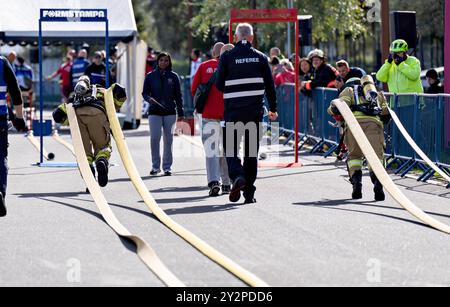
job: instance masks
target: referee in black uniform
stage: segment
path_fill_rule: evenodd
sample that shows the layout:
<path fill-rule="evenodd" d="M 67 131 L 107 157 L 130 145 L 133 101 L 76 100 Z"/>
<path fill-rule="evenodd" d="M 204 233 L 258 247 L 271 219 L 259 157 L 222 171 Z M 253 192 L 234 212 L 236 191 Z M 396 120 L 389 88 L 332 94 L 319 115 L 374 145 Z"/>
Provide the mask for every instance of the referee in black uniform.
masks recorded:
<path fill-rule="evenodd" d="M 263 116 L 263 100 L 265 95 L 269 103 L 269 119 L 274 122 L 278 116 L 277 112 L 276 93 L 273 79 L 267 56 L 252 47 L 253 35 L 253 27 L 249 24 L 243 23 L 238 25 L 235 35 L 236 46 L 222 55 L 219 64 L 216 81 L 217 88 L 224 93 L 225 108 L 224 117 L 225 122 L 224 133 L 224 150 L 226 155 L 230 178 L 233 182 L 230 197 L 230 202 L 238 202 L 243 192 L 246 204 L 256 203 L 254 196 L 256 189 L 254 185 L 257 175 L 259 143 L 261 138 L 261 124 Z M 243 166 L 239 154 L 239 148 L 243 137 L 244 139 L 244 157 Z"/>

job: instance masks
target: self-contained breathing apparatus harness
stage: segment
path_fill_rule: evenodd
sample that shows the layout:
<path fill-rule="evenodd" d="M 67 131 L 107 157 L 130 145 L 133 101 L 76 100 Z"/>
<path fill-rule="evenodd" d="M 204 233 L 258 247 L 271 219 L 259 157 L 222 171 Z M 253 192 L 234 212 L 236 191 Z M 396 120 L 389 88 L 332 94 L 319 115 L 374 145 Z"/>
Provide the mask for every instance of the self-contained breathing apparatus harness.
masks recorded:
<path fill-rule="evenodd" d="M 354 96 L 355 104 L 350 107 L 353 112 L 360 112 L 368 116 L 381 116 L 382 110 L 378 102 L 378 93 L 374 84 L 373 80 L 371 76 L 364 76 L 359 83 L 354 80 L 355 85 L 354 83 L 353 87 L 354 91 Z M 364 102 L 361 102 L 360 96 L 364 98 Z"/>
<path fill-rule="evenodd" d="M 97 85 L 90 85 L 89 77 L 85 76 L 81 76 L 76 85 L 74 90 L 75 94 L 70 99 L 69 97 L 69 102 L 72 103 L 75 109 L 88 106 L 90 107 L 94 107 L 101 110 L 106 113 L 105 107 L 104 107 L 102 102 L 97 97 L 98 90 Z"/>

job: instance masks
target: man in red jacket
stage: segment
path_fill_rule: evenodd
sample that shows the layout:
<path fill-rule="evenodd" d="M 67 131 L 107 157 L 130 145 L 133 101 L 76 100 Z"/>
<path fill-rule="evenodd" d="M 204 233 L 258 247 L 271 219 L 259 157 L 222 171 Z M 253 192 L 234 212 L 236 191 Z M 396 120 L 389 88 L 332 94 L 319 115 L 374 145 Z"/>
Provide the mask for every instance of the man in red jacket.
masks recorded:
<path fill-rule="evenodd" d="M 230 180 L 228 174 L 227 162 L 222 152 L 222 134 L 221 121 L 223 121 L 224 109 L 224 102 L 223 93 L 218 91 L 214 83 L 212 84 L 206 104 L 202 113 L 202 139 L 204 146 L 206 157 L 206 166 L 209 191 L 209 196 L 214 197 L 219 195 L 221 187 L 220 181 L 222 181 L 222 194 L 229 194 L 230 190 Z M 218 66 L 221 49 L 225 45 L 222 43 L 216 43 L 212 49 L 212 53 L 213 59 L 205 62 L 200 65 L 192 81 L 191 91 L 194 96 L 200 84 L 206 84 L 213 76 Z"/>

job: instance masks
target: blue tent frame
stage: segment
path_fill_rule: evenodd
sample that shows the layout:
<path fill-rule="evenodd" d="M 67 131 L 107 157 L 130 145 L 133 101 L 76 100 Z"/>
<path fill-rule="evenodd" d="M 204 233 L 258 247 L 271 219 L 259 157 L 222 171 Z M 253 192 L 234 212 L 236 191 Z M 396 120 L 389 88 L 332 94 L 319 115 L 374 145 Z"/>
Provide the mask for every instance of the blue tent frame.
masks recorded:
<path fill-rule="evenodd" d="M 43 139 L 43 130 L 44 126 L 43 119 L 43 74 L 42 67 L 43 59 L 42 42 L 43 38 L 42 31 L 42 24 L 45 22 L 105 22 L 105 36 L 106 66 L 106 71 L 109 72 L 109 23 L 107 15 L 107 9 L 40 9 L 39 28 L 39 36 L 38 40 L 39 52 L 39 94 L 40 116 L 39 122 L 40 132 L 40 161 L 37 166 L 44 167 L 48 166 L 53 167 L 58 166 L 54 162 L 47 165 L 43 161 L 43 148 L 44 144 Z M 109 88 L 109 74 L 106 72 L 106 87 Z M 65 165 L 68 163 L 62 163 Z"/>

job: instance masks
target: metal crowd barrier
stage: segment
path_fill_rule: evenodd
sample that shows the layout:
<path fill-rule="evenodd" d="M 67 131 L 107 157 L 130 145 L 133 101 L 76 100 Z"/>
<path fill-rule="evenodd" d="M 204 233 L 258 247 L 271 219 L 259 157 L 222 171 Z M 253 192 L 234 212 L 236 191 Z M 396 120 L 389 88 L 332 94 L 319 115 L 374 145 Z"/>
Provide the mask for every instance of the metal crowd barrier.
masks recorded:
<path fill-rule="evenodd" d="M 403 124 L 414 140 L 427 155 L 432 160 L 445 172 L 450 175 L 450 95 L 398 94 L 385 93 L 391 107 L 397 114 Z M 301 93 L 299 97 L 299 132 L 300 139 L 299 150 L 310 140 L 314 145 L 310 152 L 315 153 L 322 152 L 326 158 L 331 156 L 338 146 L 340 139 L 339 129 L 332 125 L 333 119 L 327 114 L 327 110 L 332 100 L 337 98 L 338 94 L 336 89 L 320 88 L 308 93 Z M 414 170 L 420 169 L 423 173 L 418 180 L 425 182 L 431 179 L 435 174 L 433 170 L 418 158 L 416 154 L 392 122 L 385 126 L 387 167 L 395 167 L 395 172 L 403 176 Z M 292 83 L 277 87 L 277 93 L 280 133 L 287 136 L 285 143 L 286 146 L 295 136 L 295 87 Z M 190 89 L 190 77 L 181 77 L 184 106 L 186 115 L 192 116 L 194 109 L 193 101 Z"/>
<path fill-rule="evenodd" d="M 327 151 L 326 156 L 331 155 L 333 151 L 337 148 L 340 138 L 339 133 L 339 129 L 337 129 L 329 123 L 332 119 L 327 113 L 327 109 L 331 101 L 337 97 L 337 91 L 333 89 L 325 89 L 316 90 L 309 94 L 301 93 L 299 99 L 299 118 L 300 150 L 309 140 L 313 140 L 315 144 L 310 153 L 316 153 L 325 149 Z M 287 144 L 295 137 L 295 110 L 294 101 L 295 95 L 295 87 L 290 84 L 278 86 L 277 91 L 278 108 L 280 119 L 280 127 L 282 132 L 288 136 L 285 144 Z"/>
<path fill-rule="evenodd" d="M 181 76 L 180 78 L 181 83 L 181 87 L 183 98 L 183 103 L 184 107 L 185 117 L 193 117 L 193 114 L 195 110 L 193 99 L 191 92 L 191 78 L 186 76 Z"/>
<path fill-rule="evenodd" d="M 426 154 L 432 160 L 446 173 L 450 175 L 450 95 L 434 95 L 396 94 L 386 93 L 388 101 L 413 139 Z M 324 152 L 325 157 L 330 156 L 337 148 L 339 141 L 339 129 L 331 125 L 332 119 L 326 111 L 333 99 L 337 98 L 337 90 L 325 88 L 313 90 L 309 95 L 301 94 L 299 100 L 299 122 L 300 148 L 309 140 L 314 140 L 315 145 L 310 153 Z M 405 176 L 413 170 L 419 170 L 423 172 L 418 180 L 426 182 L 432 178 L 435 174 L 434 170 L 421 160 L 401 134 L 393 122 L 385 126 L 386 144 L 386 154 L 388 158 L 388 167 L 395 167 L 395 173 Z M 294 93 L 295 89 L 293 85 L 288 84 L 279 86 L 277 90 L 280 118 L 280 130 L 288 135 L 285 145 L 295 136 L 294 127 Z"/>

